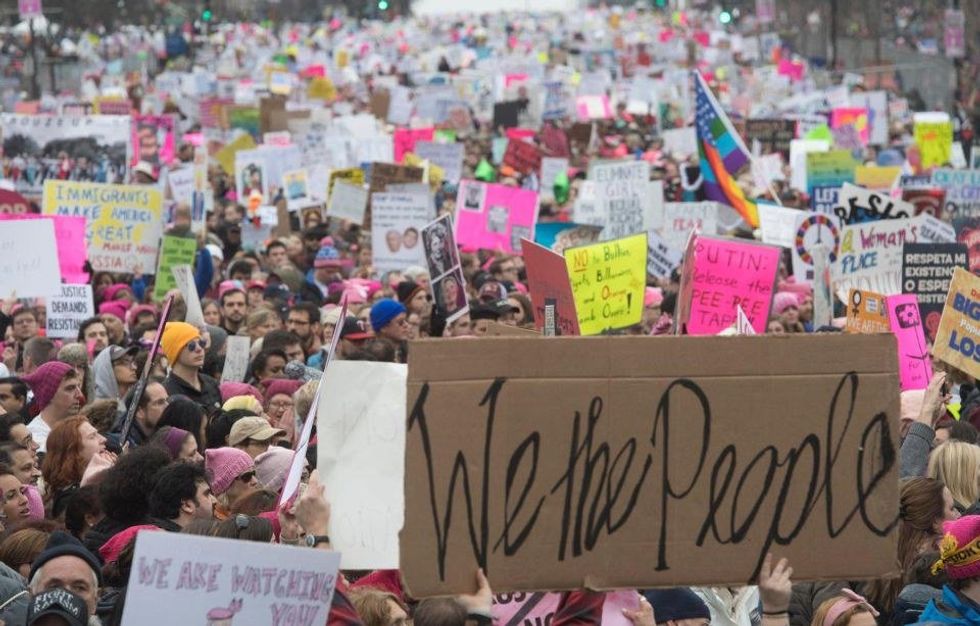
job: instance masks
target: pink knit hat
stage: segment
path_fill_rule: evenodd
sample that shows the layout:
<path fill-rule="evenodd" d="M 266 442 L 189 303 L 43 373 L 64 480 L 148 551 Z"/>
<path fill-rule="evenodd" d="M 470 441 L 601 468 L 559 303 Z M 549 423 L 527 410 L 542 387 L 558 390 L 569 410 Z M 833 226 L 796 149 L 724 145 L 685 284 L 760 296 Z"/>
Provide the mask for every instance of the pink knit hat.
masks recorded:
<path fill-rule="evenodd" d="M 102 300 L 105 301 L 116 300 L 118 294 L 124 290 L 129 290 L 132 292 L 130 286 L 124 283 L 115 283 L 105 288 L 102 293 Z"/>
<path fill-rule="evenodd" d="M 32 374 L 22 376 L 21 379 L 30 387 L 34 394 L 31 414 L 36 415 L 45 409 L 51 401 L 63 379 L 70 372 L 74 372 L 74 368 L 69 364 L 59 361 L 51 361 L 42 365 Z"/>
<path fill-rule="evenodd" d="M 135 525 L 127 528 L 112 536 L 99 550 L 99 554 L 107 564 L 115 562 L 124 549 L 135 539 L 138 533 L 145 530 L 150 531 L 162 531 L 162 529 L 153 525 Z"/>
<path fill-rule="evenodd" d="M 116 316 L 121 321 L 125 321 L 127 316 L 127 308 L 128 302 L 121 300 L 114 300 L 110 301 L 106 301 L 99 305 L 99 314 L 110 314 Z"/>
<path fill-rule="evenodd" d="M 659 306 L 663 300 L 663 293 L 662 289 L 653 287 L 646 287 L 644 297 L 644 307 Z"/>
<path fill-rule="evenodd" d="M 966 579 L 980 576 L 980 515 L 967 515 L 953 521 L 948 521 L 943 524 L 944 536 L 940 543 L 940 559 L 933 567 L 933 574 L 944 568 L 948 579 Z"/>
<path fill-rule="evenodd" d="M 254 467 L 254 461 L 247 453 L 240 449 L 228 447 L 205 450 L 205 468 L 212 491 L 217 496 L 228 491 L 236 479 L 242 474 Z"/>
<path fill-rule="evenodd" d="M 799 307 L 799 301 L 796 294 L 789 292 L 777 292 L 773 298 L 773 312 L 778 315 L 783 313 L 787 309 L 791 307 Z"/>
<path fill-rule="evenodd" d="M 221 382 L 219 388 L 223 403 L 227 401 L 232 397 L 248 395 L 255 397 L 261 403 L 264 401 L 261 392 L 255 387 L 250 384 L 232 381 Z"/>
<path fill-rule="evenodd" d="M 273 446 L 267 451 L 255 457 L 255 464 L 257 479 L 262 488 L 278 493 L 282 489 L 289 471 L 295 452 L 289 449 L 278 446 Z"/>

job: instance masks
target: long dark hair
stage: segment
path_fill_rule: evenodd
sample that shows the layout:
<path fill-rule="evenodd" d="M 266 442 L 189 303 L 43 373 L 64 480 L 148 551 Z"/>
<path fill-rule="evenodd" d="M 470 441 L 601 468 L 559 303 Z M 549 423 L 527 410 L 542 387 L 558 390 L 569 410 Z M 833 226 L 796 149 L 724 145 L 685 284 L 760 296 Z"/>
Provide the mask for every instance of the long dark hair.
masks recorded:
<path fill-rule="evenodd" d="M 199 451 L 204 449 L 206 442 L 201 440 L 202 436 L 202 426 L 205 422 L 205 413 L 203 407 L 188 398 L 179 395 L 171 397 L 168 405 L 163 411 L 156 427 L 170 426 L 180 428 L 191 433 L 197 442 Z"/>

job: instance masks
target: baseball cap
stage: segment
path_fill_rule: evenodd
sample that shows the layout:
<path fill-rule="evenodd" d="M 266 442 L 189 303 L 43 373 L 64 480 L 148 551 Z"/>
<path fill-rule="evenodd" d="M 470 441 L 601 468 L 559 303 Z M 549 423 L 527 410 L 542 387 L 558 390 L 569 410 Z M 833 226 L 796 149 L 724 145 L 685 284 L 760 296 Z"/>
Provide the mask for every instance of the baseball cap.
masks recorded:
<path fill-rule="evenodd" d="M 113 345 L 109 347 L 111 361 L 114 363 L 122 358 L 126 356 L 135 356 L 140 349 L 136 346 L 125 347 Z"/>
<path fill-rule="evenodd" d="M 472 305 L 470 309 L 470 316 L 471 320 L 487 319 L 496 320 L 508 313 L 513 313 L 519 311 L 516 307 L 512 305 L 506 300 L 500 300 L 491 302 L 483 302 Z"/>
<path fill-rule="evenodd" d="M 285 436 L 285 431 L 272 427 L 266 418 L 258 416 L 250 416 L 237 420 L 232 427 L 228 436 L 228 442 L 230 446 L 236 446 L 248 439 L 252 439 L 258 441 L 265 441 L 270 439 L 275 436 Z"/>
<path fill-rule="evenodd" d="M 53 616 L 61 617 L 70 626 L 85 626 L 88 620 L 88 608 L 84 600 L 77 595 L 65 589 L 58 588 L 43 592 L 33 597 L 28 607 L 27 624 L 36 624 L 42 617 Z"/>
<path fill-rule="evenodd" d="M 354 341 L 364 340 L 373 336 L 367 327 L 366 323 L 352 316 L 348 316 L 345 320 L 342 328 L 340 337 L 347 340 Z"/>

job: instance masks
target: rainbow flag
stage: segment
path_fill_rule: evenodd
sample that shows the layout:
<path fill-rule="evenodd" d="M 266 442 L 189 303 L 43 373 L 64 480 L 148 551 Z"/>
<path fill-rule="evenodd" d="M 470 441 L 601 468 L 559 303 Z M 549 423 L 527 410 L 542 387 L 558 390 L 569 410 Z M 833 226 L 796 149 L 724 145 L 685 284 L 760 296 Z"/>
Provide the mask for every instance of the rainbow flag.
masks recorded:
<path fill-rule="evenodd" d="M 735 180 L 737 173 L 750 162 L 750 153 L 729 120 L 699 72 L 695 71 L 696 81 L 696 129 L 701 171 L 705 195 L 708 199 L 729 205 L 737 211 L 745 222 L 754 228 L 759 226 L 758 210 L 755 202 L 747 198 Z"/>

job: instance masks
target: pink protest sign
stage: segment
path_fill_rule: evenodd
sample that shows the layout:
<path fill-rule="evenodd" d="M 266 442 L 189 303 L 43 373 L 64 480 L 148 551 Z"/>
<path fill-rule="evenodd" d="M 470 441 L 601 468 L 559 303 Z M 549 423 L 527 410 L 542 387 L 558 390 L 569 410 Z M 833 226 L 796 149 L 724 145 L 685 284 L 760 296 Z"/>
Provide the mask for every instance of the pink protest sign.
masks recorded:
<path fill-rule="evenodd" d="M 141 160 L 156 166 L 172 163 L 175 157 L 175 124 L 174 117 L 170 115 L 155 116 L 149 115 L 137 115 L 132 117 L 132 165 L 136 166 Z"/>
<path fill-rule="evenodd" d="M 456 240 L 466 250 L 485 249 L 510 253 L 521 252 L 521 239 L 533 240 L 538 206 L 538 194 L 533 191 L 496 184 L 489 184 L 471 180 L 463 180 L 459 187 L 456 211 Z"/>
<path fill-rule="evenodd" d="M 396 129 L 393 136 L 394 156 L 396 162 L 401 163 L 405 154 L 413 151 L 416 143 L 420 141 L 433 141 L 434 135 L 434 128 L 413 129 Z"/>
<path fill-rule="evenodd" d="M 495 595 L 491 610 L 492 619 L 495 626 L 545 626 L 551 623 L 561 601 L 561 593 L 532 593 L 516 592 L 499 594 Z"/>
<path fill-rule="evenodd" d="M 63 281 L 72 284 L 83 284 L 88 282 L 89 276 L 83 269 L 86 259 L 86 224 L 85 217 L 79 216 L 67 216 L 41 215 L 32 213 L 20 214 L 12 214 L 0 213 L 0 221 L 13 220 L 40 219 L 49 219 L 54 220 L 54 226 L 55 238 L 58 250 L 58 257 L 60 273 Z"/>
<path fill-rule="evenodd" d="M 802 61 L 794 61 L 787 59 L 780 59 L 777 65 L 777 74 L 787 76 L 791 81 L 796 82 L 803 80 L 805 67 Z"/>
<path fill-rule="evenodd" d="M 922 321 L 920 316 L 917 296 L 913 293 L 885 297 L 891 330 L 898 340 L 898 349 L 901 390 L 912 390 L 925 389 L 932 376 L 931 358 L 925 339 Z"/>
<path fill-rule="evenodd" d="M 553 305 L 555 335 L 576 336 L 580 334 L 574 298 L 568 274 L 567 265 L 563 256 L 525 239 L 522 243 L 522 251 L 527 273 L 536 329 L 540 331 L 544 328 L 546 305 Z"/>
<path fill-rule="evenodd" d="M 870 126 L 869 122 L 868 109 L 861 107 L 840 107 L 832 109 L 831 113 L 830 128 L 836 129 L 846 126 L 853 126 L 857 133 L 862 145 L 867 145 L 870 139 Z"/>
<path fill-rule="evenodd" d="M 741 306 L 757 334 L 765 334 L 781 252 L 781 248 L 729 239 L 698 236 L 694 251 L 694 264 L 691 280 L 691 295 L 689 317 L 686 328 L 688 335 L 715 335 L 736 323 L 738 307 Z"/>
<path fill-rule="evenodd" d="M 604 95 L 584 95 L 576 97 L 576 107 L 577 117 L 579 121 L 587 121 L 599 119 L 609 119 L 613 117 L 613 111 L 608 96 Z"/>

